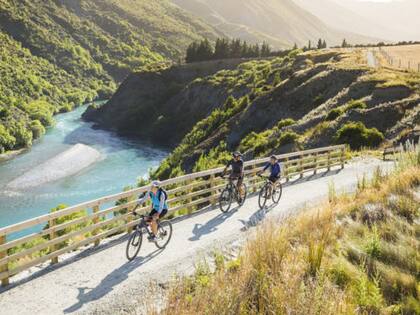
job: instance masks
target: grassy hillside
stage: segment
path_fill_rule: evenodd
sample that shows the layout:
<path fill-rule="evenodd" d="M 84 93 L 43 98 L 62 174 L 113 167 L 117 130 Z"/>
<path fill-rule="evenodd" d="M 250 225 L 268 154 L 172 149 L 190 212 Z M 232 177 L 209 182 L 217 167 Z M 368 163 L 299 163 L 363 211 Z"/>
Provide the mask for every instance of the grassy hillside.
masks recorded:
<path fill-rule="evenodd" d="M 185 172 L 197 171 L 224 163 L 229 151 L 238 149 L 244 152 L 247 159 L 277 153 L 282 153 L 300 149 L 331 145 L 335 143 L 348 143 L 354 150 L 363 147 L 376 147 L 384 141 L 397 141 L 404 138 L 420 121 L 420 75 L 388 69 L 374 69 L 367 67 L 363 51 L 346 52 L 325 50 L 302 53 L 294 51 L 285 56 L 266 60 L 245 61 L 234 67 L 203 76 L 187 77 L 186 73 L 207 67 L 213 63 L 198 63 L 170 69 L 155 74 L 140 72 L 132 75 L 121 87 L 112 100 L 99 110 L 91 110 L 89 117 L 105 128 L 110 128 L 118 132 L 176 148 L 153 175 L 154 177 L 165 178 Z M 187 79 L 182 85 L 168 78 L 168 72 Z M 146 82 L 151 85 L 145 91 L 137 91 L 136 86 L 145 86 Z"/>
<path fill-rule="evenodd" d="M 51 116 L 57 112 L 69 110 L 73 107 L 96 98 L 109 97 L 115 90 L 115 83 L 119 83 L 130 72 L 145 66 L 176 60 L 180 57 L 190 42 L 204 37 L 212 39 L 219 35 L 215 30 L 165 1 L 125 0 L 120 1 L 108 0 L 76 1 L 58 0 L 34 1 L 24 0 L 20 1 L 0 0 L 0 71 L 2 79 L 0 83 L 0 152 L 28 147 L 34 138 L 38 138 L 52 122 Z"/>
<path fill-rule="evenodd" d="M 351 42 L 365 42 L 369 39 L 361 35 L 352 34 L 352 32 L 338 31 L 328 26 L 321 20 L 304 9 L 295 4 L 294 0 L 231 0 L 227 1 L 219 0 L 171 0 L 176 4 L 202 18 L 209 23 L 234 38 L 241 38 L 253 43 L 260 43 L 265 40 L 276 48 L 290 48 L 296 43 L 301 47 L 307 44 L 310 39 L 314 43 L 320 38 L 325 38 L 329 44 L 334 45 L 340 44 L 343 38 L 351 39 Z"/>
<path fill-rule="evenodd" d="M 420 210 L 420 151 L 405 157 L 393 174 L 387 176 L 378 170 L 371 181 L 361 179 L 356 194 L 336 194 L 332 187 L 329 202 L 318 207 L 303 211 L 300 215 L 282 221 L 272 220 L 258 229 L 255 236 L 247 243 L 237 259 L 227 261 L 222 254 L 215 253 L 214 265 L 216 270 L 213 272 L 207 263 L 199 263 L 194 276 L 173 281 L 158 314 L 395 314 L 420 314 L 420 273 L 420 232 L 419 228 Z"/>
<path fill-rule="evenodd" d="M 101 75 L 110 75 L 117 80 L 121 80 L 132 70 L 146 64 L 162 61 L 166 58 L 176 59 L 181 56 L 190 42 L 203 36 L 211 38 L 216 36 L 216 32 L 205 24 L 171 5 L 167 1 L 163 0 L 153 2 L 142 0 L 131 1 L 127 0 L 117 1 L 112 0 L 72 1 L 61 0 L 33 1 L 26 0 L 20 1 L 0 0 L 0 29 L 22 43 L 24 47 L 29 48 L 34 55 L 40 56 L 61 67 L 72 74 L 85 77 L 97 77 Z"/>

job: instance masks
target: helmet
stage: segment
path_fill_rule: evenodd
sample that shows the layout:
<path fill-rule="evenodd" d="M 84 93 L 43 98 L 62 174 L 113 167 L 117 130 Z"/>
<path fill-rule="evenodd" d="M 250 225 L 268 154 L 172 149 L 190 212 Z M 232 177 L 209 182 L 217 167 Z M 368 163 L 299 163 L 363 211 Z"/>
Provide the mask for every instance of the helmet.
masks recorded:
<path fill-rule="evenodd" d="M 272 159 L 277 160 L 277 157 L 274 155 L 273 155 L 269 158 Z"/>
<path fill-rule="evenodd" d="M 241 152 L 237 151 L 236 150 L 233 154 L 233 157 L 241 157 L 242 156 Z"/>
<path fill-rule="evenodd" d="M 156 180 L 157 181 L 153 181 L 151 184 L 152 189 L 154 187 L 160 188 L 159 187 L 161 186 L 161 182 Z"/>

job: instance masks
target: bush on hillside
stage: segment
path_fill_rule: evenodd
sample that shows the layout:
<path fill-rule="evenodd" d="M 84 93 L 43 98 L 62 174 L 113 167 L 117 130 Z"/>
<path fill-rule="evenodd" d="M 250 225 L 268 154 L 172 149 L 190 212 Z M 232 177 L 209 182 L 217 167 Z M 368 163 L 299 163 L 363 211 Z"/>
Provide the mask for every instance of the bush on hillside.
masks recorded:
<path fill-rule="evenodd" d="M 348 111 L 352 109 L 366 109 L 367 107 L 366 103 L 360 100 L 352 100 L 348 102 L 345 107 L 345 111 Z"/>
<path fill-rule="evenodd" d="M 368 128 L 361 122 L 349 122 L 344 125 L 337 131 L 335 139 L 336 143 L 346 144 L 350 145 L 351 149 L 355 150 L 364 147 L 371 147 L 369 148 L 377 147 L 384 139 L 384 135 L 379 131 L 375 128 Z"/>
<path fill-rule="evenodd" d="M 325 119 L 327 121 L 332 121 L 336 119 L 341 116 L 344 112 L 341 108 L 337 108 L 330 110 Z"/>
<path fill-rule="evenodd" d="M 35 120 L 30 123 L 31 132 L 32 130 L 33 139 L 37 139 L 41 137 L 44 133 L 45 135 L 45 129 L 44 127 L 39 120 Z"/>

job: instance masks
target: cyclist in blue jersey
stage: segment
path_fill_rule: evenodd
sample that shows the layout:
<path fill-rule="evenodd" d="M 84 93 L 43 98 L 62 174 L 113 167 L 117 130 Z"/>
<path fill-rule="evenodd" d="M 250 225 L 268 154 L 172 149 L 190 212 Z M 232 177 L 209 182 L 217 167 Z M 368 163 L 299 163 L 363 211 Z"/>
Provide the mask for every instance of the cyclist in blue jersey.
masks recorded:
<path fill-rule="evenodd" d="M 266 171 L 268 169 L 270 169 L 270 175 L 268 179 L 272 183 L 272 187 L 280 178 L 281 172 L 281 167 L 276 156 L 274 155 L 273 154 L 270 158 L 270 160 L 265 166 L 258 174 L 260 175 Z M 272 190 L 272 189 L 273 188 L 269 189 Z"/>
<path fill-rule="evenodd" d="M 162 187 L 161 189 L 161 183 L 158 181 L 153 181 L 151 185 L 150 191 L 146 192 L 142 198 L 138 200 L 138 204 L 142 205 L 150 199 L 152 204 L 152 209 L 149 215 L 149 221 L 153 235 L 149 240 L 154 241 L 156 237 L 158 230 L 157 220 L 162 218 L 166 215 L 168 211 L 167 198 L 168 198 L 167 193 Z"/>

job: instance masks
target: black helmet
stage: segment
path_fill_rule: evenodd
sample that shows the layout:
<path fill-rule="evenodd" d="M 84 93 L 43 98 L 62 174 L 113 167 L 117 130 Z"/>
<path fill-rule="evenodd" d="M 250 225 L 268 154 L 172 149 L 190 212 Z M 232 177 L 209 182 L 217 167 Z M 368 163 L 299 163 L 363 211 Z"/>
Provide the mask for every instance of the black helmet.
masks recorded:
<path fill-rule="evenodd" d="M 241 152 L 237 151 L 236 150 L 233 154 L 233 157 L 241 157 L 242 156 Z"/>
<path fill-rule="evenodd" d="M 269 158 L 272 159 L 277 160 L 277 157 L 274 155 L 273 155 Z"/>

